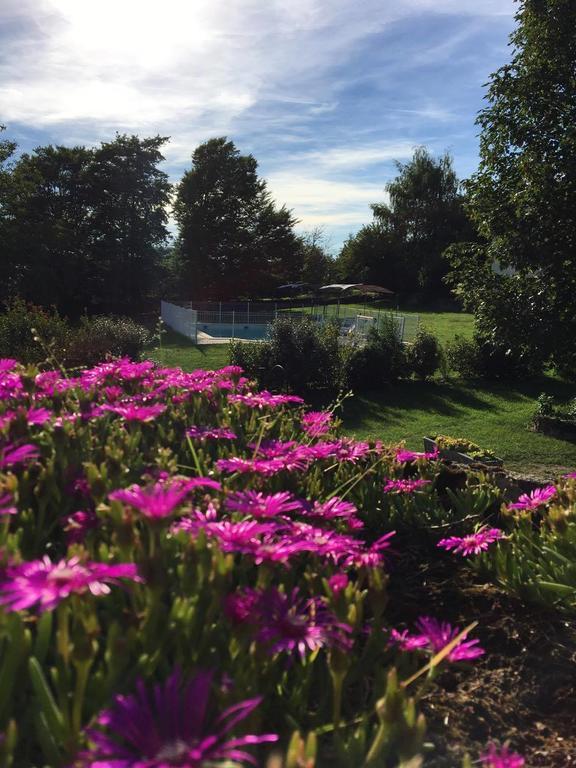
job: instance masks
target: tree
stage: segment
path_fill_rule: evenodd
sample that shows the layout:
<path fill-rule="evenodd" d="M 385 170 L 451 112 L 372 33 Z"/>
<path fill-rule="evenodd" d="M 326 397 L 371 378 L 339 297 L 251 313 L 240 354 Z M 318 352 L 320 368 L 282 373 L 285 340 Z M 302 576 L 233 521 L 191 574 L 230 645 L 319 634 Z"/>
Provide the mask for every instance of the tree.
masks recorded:
<path fill-rule="evenodd" d="M 5 139 L 0 141 L 0 269 L 0 298 L 5 299 L 10 295 L 14 282 L 12 256 L 7 247 L 10 223 L 9 208 L 9 199 L 13 189 L 11 181 L 11 170 L 9 162 L 15 151 L 17 146 L 14 142 Z M 0 125 L 0 134 L 5 130 L 5 126 Z"/>
<path fill-rule="evenodd" d="M 155 278 L 153 271 L 157 252 L 167 238 L 166 226 L 170 187 L 166 174 L 156 167 L 162 159 L 159 149 L 166 139 L 117 136 L 114 141 L 103 144 L 98 148 L 51 146 L 37 148 L 33 153 L 22 155 L 12 168 L 3 211 L 6 227 L 6 237 L 3 243 L 3 261 L 9 262 L 14 281 L 14 292 L 35 303 L 45 306 L 53 305 L 67 315 L 77 315 L 85 311 L 131 311 L 141 306 Z"/>
<path fill-rule="evenodd" d="M 443 278 L 448 270 L 448 264 L 443 256 L 445 249 L 454 242 L 470 239 L 472 232 L 464 207 L 460 184 L 453 169 L 451 157 L 447 154 L 436 159 L 424 148 L 418 148 L 408 163 L 396 163 L 398 176 L 386 186 L 390 202 L 371 205 L 375 220 L 346 241 L 339 260 L 339 269 L 343 279 L 354 281 L 364 280 L 382 284 L 398 292 L 407 293 L 419 292 L 435 298 L 446 294 Z"/>
<path fill-rule="evenodd" d="M 157 280 L 155 270 L 168 236 L 167 226 L 171 187 L 166 173 L 157 167 L 164 160 L 160 149 L 169 139 L 159 136 L 141 139 L 137 136 L 117 135 L 113 141 L 103 143 L 94 152 L 88 175 L 90 198 L 91 256 L 95 289 L 105 309 L 135 310 L 143 305 Z"/>
<path fill-rule="evenodd" d="M 553 362 L 576 373 L 576 319 L 573 314 L 576 285 L 576 48 L 576 4 L 571 0 L 521 0 L 516 15 L 516 28 L 511 37 L 512 60 L 491 76 L 487 96 L 488 105 L 476 119 L 481 129 L 479 170 L 468 183 L 470 213 L 484 241 L 480 254 L 476 248 L 465 246 L 451 251 L 455 269 L 450 279 L 475 314 L 479 334 L 496 346 L 507 347 L 508 353 Z M 497 262 L 510 272 L 496 275 L 492 268 Z M 513 307 L 517 308 L 513 323 L 509 323 Z"/>
<path fill-rule="evenodd" d="M 334 271 L 334 260 L 328 253 L 325 233 L 319 227 L 306 233 L 299 238 L 302 262 L 291 278 L 295 283 L 300 281 L 314 285 L 320 285 L 331 281 Z"/>
<path fill-rule="evenodd" d="M 177 191 L 174 212 L 178 227 L 179 268 L 183 296 L 198 298 L 226 298 L 267 292 L 290 275 L 292 264 L 299 259 L 298 242 L 293 230 L 295 220 L 285 207 L 277 208 L 266 187 L 266 183 L 257 176 L 257 160 L 251 155 L 241 155 L 234 143 L 223 137 L 209 140 L 195 150 L 192 157 L 192 168 L 184 174 Z"/>
<path fill-rule="evenodd" d="M 36 149 L 33 154 L 23 154 L 14 165 L 10 179 L 10 190 L 6 199 L 7 237 L 3 247 L 13 273 L 13 290 L 24 298 L 44 306 L 54 305 L 65 311 L 79 312 L 89 298 L 89 254 L 90 228 L 86 174 L 91 158 L 91 151 L 81 147 L 72 148 L 48 146 Z"/>

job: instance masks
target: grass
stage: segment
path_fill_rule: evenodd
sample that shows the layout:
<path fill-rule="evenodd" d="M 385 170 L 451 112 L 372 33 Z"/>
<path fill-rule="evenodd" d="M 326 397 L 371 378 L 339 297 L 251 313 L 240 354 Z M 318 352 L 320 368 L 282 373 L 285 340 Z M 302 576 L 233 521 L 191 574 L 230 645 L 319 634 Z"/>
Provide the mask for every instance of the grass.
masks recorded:
<path fill-rule="evenodd" d="M 407 310 L 382 307 L 382 311 L 391 311 L 398 314 L 409 316 L 418 316 L 420 325 L 436 335 L 442 344 L 444 344 L 458 335 L 470 338 L 473 332 L 473 318 L 472 314 L 453 312 L 430 312 L 426 311 L 418 312 Z M 378 305 L 364 305 L 360 303 L 358 304 L 342 305 L 340 312 L 350 314 L 378 311 Z M 335 314 L 337 310 L 337 305 L 326 305 L 327 314 Z M 294 312 L 307 311 L 307 307 L 301 310 L 295 308 Z"/>
<path fill-rule="evenodd" d="M 467 438 L 495 452 L 511 470 L 549 477 L 565 470 L 576 470 L 576 444 L 529 431 L 527 427 L 535 407 L 536 398 L 543 391 L 565 402 L 576 395 L 576 386 L 552 377 L 544 377 L 539 381 L 513 385 L 492 384 L 486 383 L 481 386 L 457 381 L 447 383 L 407 381 L 391 387 L 387 391 L 357 396 L 344 403 L 342 415 L 346 432 L 361 438 L 379 438 L 392 444 L 405 439 L 408 448 L 423 450 L 422 437 L 436 433 Z"/>
<path fill-rule="evenodd" d="M 195 345 L 187 338 L 173 331 L 169 330 L 162 333 L 162 346 L 154 345 L 149 347 L 146 351 L 146 355 L 151 359 L 167 367 L 178 367 L 188 372 L 197 369 L 215 370 L 228 364 L 229 348 L 227 344 L 207 345 Z"/>
<path fill-rule="evenodd" d="M 576 445 L 571 443 L 529 431 L 527 427 L 533 412 L 538 394 L 545 392 L 564 402 L 576 396 L 576 386 L 552 377 L 545 377 L 538 381 L 509 385 L 484 383 L 480 385 L 454 380 L 446 383 L 438 381 L 430 382 L 404 381 L 384 391 L 355 397 L 344 403 L 342 415 L 346 432 L 360 438 L 373 437 L 393 443 L 405 440 L 408 447 L 421 451 L 423 436 L 438 433 L 467 438 L 486 448 L 492 448 L 511 470 L 547 477 L 569 469 L 576 470 Z M 163 334 L 162 347 L 149 347 L 147 355 L 163 365 L 190 371 L 197 368 L 214 369 L 228 364 L 228 345 L 196 346 L 179 334 L 169 331 Z M 467 336 L 472 333 L 471 317 L 448 313 L 420 313 L 422 323 L 446 340 L 457 332 Z"/>

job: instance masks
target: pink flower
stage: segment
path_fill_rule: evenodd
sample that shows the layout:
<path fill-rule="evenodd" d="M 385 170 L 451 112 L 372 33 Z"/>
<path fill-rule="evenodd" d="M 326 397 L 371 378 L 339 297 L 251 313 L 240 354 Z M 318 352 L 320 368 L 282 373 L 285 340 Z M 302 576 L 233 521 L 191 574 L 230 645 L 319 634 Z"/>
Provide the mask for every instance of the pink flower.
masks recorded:
<path fill-rule="evenodd" d="M 323 435 L 330 431 L 333 416 L 330 412 L 322 411 L 312 411 L 303 415 L 301 422 L 304 432 L 310 437 L 318 437 Z"/>
<path fill-rule="evenodd" d="M 391 640 L 403 650 L 408 651 L 420 649 L 425 649 L 433 655 L 437 654 L 456 638 L 461 631 L 457 628 L 453 628 L 448 622 L 442 622 L 430 617 L 422 617 L 417 620 L 416 625 L 420 632 L 415 635 L 409 635 L 407 631 L 400 633 L 395 630 L 391 631 Z M 478 639 L 468 640 L 464 636 L 448 655 L 447 659 L 454 662 L 474 659 L 484 654 L 484 650 L 478 646 Z"/>
<path fill-rule="evenodd" d="M 340 519 L 344 520 L 348 527 L 355 530 L 362 528 L 364 524 L 361 520 L 356 517 L 358 510 L 352 503 L 343 500 L 336 496 L 324 503 L 315 502 L 312 508 L 306 512 L 307 516 L 314 517 L 328 521 L 331 521 Z"/>
<path fill-rule="evenodd" d="M 431 481 L 423 479 L 398 479 L 394 480 L 388 480 L 383 489 L 385 493 L 389 493 L 393 492 L 398 494 L 411 493 L 425 485 L 430 484 Z"/>
<path fill-rule="evenodd" d="M 18 447 L 12 444 L 5 444 L 0 450 L 0 469 L 31 461 L 39 457 L 39 450 L 35 445 L 29 444 L 22 445 Z"/>
<path fill-rule="evenodd" d="M 573 472 L 563 475 L 564 478 L 569 479 L 576 479 L 576 472 Z"/>
<path fill-rule="evenodd" d="M 120 501 L 136 509 L 146 518 L 150 520 L 160 520 L 168 517 L 173 514 L 176 508 L 183 503 L 188 494 L 196 487 L 220 488 L 220 484 L 208 478 L 173 478 L 172 481 L 159 481 L 152 485 L 143 487 L 135 484 L 126 489 L 117 490 L 109 494 L 109 499 Z"/>
<path fill-rule="evenodd" d="M 233 493 L 226 499 L 226 508 L 230 510 L 250 515 L 257 518 L 264 517 L 280 517 L 290 512 L 302 510 L 302 502 L 295 499 L 293 495 L 287 492 L 281 492 L 271 495 L 266 495 L 261 492 L 247 490 Z"/>
<path fill-rule="evenodd" d="M 66 538 L 68 544 L 80 543 L 84 542 L 89 531 L 98 527 L 98 519 L 95 511 L 77 511 L 64 518 L 64 530 L 67 534 Z"/>
<path fill-rule="evenodd" d="M 460 554 L 463 556 L 468 556 L 472 554 L 478 554 L 483 551 L 486 551 L 492 543 L 502 538 L 504 534 L 500 529 L 492 528 L 483 528 L 472 534 L 462 537 L 450 537 L 439 541 L 437 546 L 448 550 L 452 550 L 454 554 Z"/>
<path fill-rule="evenodd" d="M 219 459 L 216 463 L 216 467 L 220 472 L 239 473 L 252 473 L 270 476 L 287 469 L 286 463 L 284 459 L 277 458 L 271 459 L 250 459 L 234 456 L 228 459 Z"/>
<path fill-rule="evenodd" d="M 400 463 L 404 463 L 412 461 L 423 460 L 436 460 L 439 456 L 439 450 L 437 449 L 431 452 L 426 452 L 422 453 L 409 451 L 410 450 L 401 449 L 396 452 L 396 461 Z"/>
<path fill-rule="evenodd" d="M 229 429 L 223 428 L 204 427 L 194 426 L 185 431 L 187 436 L 193 438 L 203 441 L 207 439 L 236 439 L 236 434 Z"/>
<path fill-rule="evenodd" d="M 44 424 L 50 420 L 53 415 L 51 411 L 45 408 L 30 408 L 27 413 L 27 421 L 29 425 L 36 425 L 40 426 Z"/>
<path fill-rule="evenodd" d="M 147 406 L 139 406 L 132 403 L 127 405 L 106 405 L 102 406 L 103 409 L 119 415 L 126 421 L 133 422 L 131 421 L 147 423 L 153 420 L 158 416 L 165 412 L 166 406 L 158 404 Z"/>
<path fill-rule="evenodd" d="M 333 594 L 337 595 L 344 590 L 345 590 L 349 583 L 348 575 L 341 573 L 337 573 L 339 574 L 335 574 L 328 579 L 328 585 Z"/>
<path fill-rule="evenodd" d="M 557 489 L 552 485 L 551 485 L 533 490 L 530 494 L 522 494 L 519 498 L 517 502 L 508 505 L 508 510 L 532 510 L 536 509 L 540 506 L 547 503 L 550 499 L 556 495 Z"/>
<path fill-rule="evenodd" d="M 490 744 L 486 752 L 480 756 L 480 761 L 485 768 L 522 768 L 525 764 L 525 760 L 520 754 L 511 752 L 507 746 L 497 748 L 494 744 Z"/>
<path fill-rule="evenodd" d="M 247 764 L 256 765 L 256 760 L 245 748 L 277 741 L 277 734 L 246 734 L 232 737 L 229 733 L 254 711 L 261 701 L 260 697 L 245 700 L 216 713 L 211 701 L 212 673 L 201 671 L 188 681 L 184 680 L 178 667 L 166 681 L 151 688 L 146 686 L 142 680 L 137 681 L 135 694 L 116 695 L 110 708 L 101 712 L 96 719 L 95 726 L 86 731 L 91 748 L 77 757 L 81 761 L 74 764 L 87 768 L 198 768 L 202 766 L 233 765 L 240 767 Z"/>
<path fill-rule="evenodd" d="M 308 652 L 313 652 L 324 647 L 337 647 L 343 650 L 349 650 L 352 645 L 351 635 L 352 628 L 338 619 L 329 609 L 325 600 L 319 597 L 306 598 L 300 597 L 298 588 L 293 589 L 289 596 L 275 588 L 271 588 L 265 591 L 255 590 L 247 590 L 239 595 L 240 605 L 234 605 L 234 598 L 229 598 L 227 605 L 228 615 L 233 615 L 235 620 L 251 624 L 256 629 L 256 640 L 266 646 L 271 654 L 278 653 L 298 653 L 303 659 Z"/>
<path fill-rule="evenodd" d="M 233 394 L 228 395 L 229 402 L 234 403 L 240 403 L 252 408 L 262 409 L 265 407 L 277 407 L 283 405 L 292 403 L 299 404 L 303 404 L 304 400 L 298 396 L 288 395 L 274 395 L 267 391 L 263 391 L 259 393 Z"/>
<path fill-rule="evenodd" d="M 117 584 L 119 579 L 128 579 L 134 581 L 140 581 L 135 564 L 110 565 L 92 562 L 81 563 L 78 557 L 53 563 L 47 555 L 42 559 L 8 567 L 2 575 L 0 586 L 0 602 L 7 610 L 14 611 L 24 610 L 36 605 L 40 612 L 53 609 L 71 594 L 82 594 L 88 591 L 96 597 L 110 593 L 109 584 Z"/>
<path fill-rule="evenodd" d="M 0 358 L 0 374 L 6 373 L 11 371 L 19 364 L 15 359 L 7 358 Z"/>
<path fill-rule="evenodd" d="M 395 534 L 395 530 L 384 535 L 367 548 L 358 547 L 356 551 L 346 557 L 343 564 L 347 567 L 354 567 L 358 568 L 362 567 L 375 568 L 381 567 L 385 562 L 385 556 L 383 553 L 390 548 L 390 540 Z"/>

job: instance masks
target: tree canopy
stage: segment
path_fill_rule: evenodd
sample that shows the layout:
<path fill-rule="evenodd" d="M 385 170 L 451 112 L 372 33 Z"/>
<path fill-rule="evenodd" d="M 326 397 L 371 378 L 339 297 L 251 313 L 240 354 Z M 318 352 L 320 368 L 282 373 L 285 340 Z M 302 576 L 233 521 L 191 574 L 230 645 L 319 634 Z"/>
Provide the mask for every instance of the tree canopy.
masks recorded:
<path fill-rule="evenodd" d="M 448 264 L 443 256 L 445 249 L 454 242 L 470 239 L 472 231 L 463 206 L 464 200 L 451 158 L 447 153 L 436 159 L 424 148 L 417 148 L 411 160 L 406 163 L 397 162 L 398 176 L 386 186 L 390 202 L 371 205 L 375 220 L 346 241 L 339 258 L 339 271 L 342 279 L 354 281 L 363 280 L 381 284 L 399 293 L 421 293 L 435 298 L 446 294 L 443 278 L 448 270 Z"/>
<path fill-rule="evenodd" d="M 141 139 L 135 136 L 117 135 L 115 139 L 93 149 L 84 147 L 45 146 L 22 155 L 0 181 L 2 188 L 0 215 L 3 231 L 1 260 L 12 279 L 3 285 L 4 295 L 12 293 L 42 305 L 53 305 L 67 314 L 79 314 L 85 309 L 96 311 L 124 311 L 140 307 L 154 278 L 153 268 L 157 250 L 165 242 L 170 187 L 166 174 L 157 167 L 162 158 L 160 149 L 167 139 L 159 137 Z"/>
<path fill-rule="evenodd" d="M 464 247 L 451 250 L 455 267 L 450 280 L 476 316 L 478 332 L 496 346 L 505 346 L 510 354 L 555 362 L 576 372 L 576 319 L 573 314 L 576 285 L 576 34 L 576 4 L 571 0 L 521 0 L 516 15 L 516 28 L 511 37 L 512 60 L 491 76 L 487 94 L 487 105 L 476 120 L 481 128 L 479 169 L 467 186 L 470 197 L 469 211 L 485 243 L 482 248 Z M 512 274 L 494 274 L 493 264 L 511 268 Z"/>
<path fill-rule="evenodd" d="M 263 180 L 257 175 L 257 160 L 251 155 L 242 155 L 232 142 L 221 136 L 201 144 L 193 153 L 191 169 L 185 173 L 177 189 L 174 211 L 178 227 L 178 249 L 183 294 L 195 298 L 226 298 L 245 294 L 257 295 L 268 291 L 284 280 L 290 279 L 301 262 L 301 250 L 294 230 L 295 220 L 288 208 L 276 206 Z"/>

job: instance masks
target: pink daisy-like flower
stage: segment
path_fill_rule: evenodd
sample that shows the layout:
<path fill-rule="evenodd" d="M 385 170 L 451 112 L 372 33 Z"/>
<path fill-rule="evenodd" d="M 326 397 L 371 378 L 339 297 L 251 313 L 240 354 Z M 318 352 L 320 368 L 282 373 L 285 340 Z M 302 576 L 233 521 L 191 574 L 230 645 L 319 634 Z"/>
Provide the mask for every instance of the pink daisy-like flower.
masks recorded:
<path fill-rule="evenodd" d="M 15 465 L 24 463 L 38 458 L 40 454 L 38 449 L 35 445 L 29 444 L 22 445 L 18 447 L 12 444 L 5 444 L 0 450 L 0 469 L 4 469 Z"/>
<path fill-rule="evenodd" d="M 437 449 L 431 452 L 415 452 L 403 449 L 399 449 L 396 454 L 396 462 L 403 463 L 420 460 L 436 460 L 439 456 L 439 450 Z"/>
<path fill-rule="evenodd" d="M 325 600 L 319 597 L 302 598 L 297 587 L 288 596 L 274 587 L 264 591 L 256 590 L 246 590 L 244 594 L 240 593 L 241 607 L 235 606 L 233 600 L 228 600 L 228 612 L 232 611 L 234 616 L 244 616 L 244 620 L 255 627 L 257 641 L 268 647 L 270 653 L 297 653 L 303 658 L 309 653 L 324 647 L 337 647 L 343 650 L 349 650 L 352 644 L 351 636 L 352 628 L 339 620 L 329 609 Z"/>
<path fill-rule="evenodd" d="M 392 629 L 391 640 L 403 650 L 408 651 L 424 649 L 434 655 L 442 650 L 460 634 L 460 630 L 451 626 L 448 622 L 441 622 L 434 618 L 425 616 L 418 619 L 416 625 L 420 633 L 412 636 L 406 631 L 400 633 Z M 478 645 L 478 639 L 468 640 L 464 636 L 455 648 L 451 650 L 447 657 L 448 660 L 454 662 L 474 659 L 484 654 L 484 650 Z"/>
<path fill-rule="evenodd" d="M 166 411 L 166 406 L 160 404 L 156 404 L 147 406 L 140 406 L 133 404 L 127 405 L 104 405 L 101 409 L 120 415 L 125 421 L 132 422 L 139 422 L 146 423 L 150 422 Z"/>
<path fill-rule="evenodd" d="M 350 529 L 357 530 L 363 528 L 364 524 L 357 516 L 358 509 L 354 505 L 336 496 L 326 502 L 315 502 L 311 509 L 305 511 L 306 516 L 312 517 L 327 521 L 339 520 L 343 520 Z"/>
<path fill-rule="evenodd" d="M 383 489 L 385 493 L 409 494 L 419 489 L 426 485 L 430 484 L 431 481 L 424 479 L 398 479 L 394 480 L 388 480 Z"/>
<path fill-rule="evenodd" d="M 130 563 L 113 565 L 91 562 L 81 563 L 78 557 L 53 563 L 46 555 L 42 559 L 8 567 L 2 575 L 0 586 L 0 602 L 7 610 L 14 611 L 24 610 L 36 606 L 40 612 L 53 609 L 71 594 L 81 594 L 89 592 L 96 597 L 110 593 L 110 584 L 117 584 L 119 579 L 127 579 L 140 582 L 136 566 Z"/>
<path fill-rule="evenodd" d="M 260 409 L 267 407 L 276 407 L 288 404 L 303 404 L 304 400 L 298 396 L 288 395 L 274 395 L 266 390 L 258 393 L 234 394 L 227 395 L 230 403 L 239 403 L 251 408 Z"/>
<path fill-rule="evenodd" d="M 176 508 L 183 503 L 188 494 L 196 487 L 204 487 L 216 489 L 220 489 L 220 484 L 211 478 L 174 478 L 170 481 L 159 481 L 152 485 L 143 487 L 135 484 L 126 489 L 117 490 L 109 494 L 109 499 L 120 501 L 136 509 L 145 517 L 151 520 L 158 520 L 166 518 L 173 514 Z"/>
<path fill-rule="evenodd" d="M 504 746 L 499 748 L 493 744 L 489 744 L 487 751 L 480 756 L 480 761 L 485 768 L 523 768 L 525 761 L 521 755 L 510 751 L 508 747 Z"/>
<path fill-rule="evenodd" d="M 472 534 L 462 537 L 450 537 L 443 539 L 438 542 L 437 547 L 442 548 L 465 557 L 470 555 L 477 554 L 487 550 L 492 543 L 500 539 L 504 536 L 503 532 L 499 529 L 493 528 L 483 528 Z"/>
<path fill-rule="evenodd" d="M 318 437 L 326 434 L 330 430 L 333 418 L 332 413 L 325 411 L 312 411 L 307 413 L 302 417 L 301 422 L 303 430 L 310 438 Z"/>
<path fill-rule="evenodd" d="M 96 513 L 91 511 L 78 511 L 69 515 L 64 518 L 64 530 L 66 534 L 66 539 L 68 544 L 80 543 L 84 542 L 89 531 L 96 529 L 98 525 L 98 519 Z"/>
<path fill-rule="evenodd" d="M 290 512 L 299 511 L 302 509 L 302 502 L 294 498 L 292 494 L 288 492 L 281 492 L 271 495 L 266 495 L 261 492 L 247 490 L 233 493 L 226 500 L 226 508 L 230 510 L 250 515 L 256 518 L 267 517 L 280 517 Z"/>
<path fill-rule="evenodd" d="M 142 680 L 137 682 L 135 694 L 116 695 L 111 707 L 101 712 L 96 719 L 96 726 L 86 730 L 90 748 L 79 756 L 79 765 L 85 768 L 197 768 L 210 765 L 232 764 L 240 766 L 257 764 L 255 758 L 245 748 L 277 741 L 277 734 L 229 736 L 229 732 L 254 711 L 262 699 L 258 697 L 240 702 L 211 717 L 209 705 L 213 674 L 203 670 L 185 682 L 178 667 L 164 683 L 148 689 Z"/>
<path fill-rule="evenodd" d="M 47 422 L 52 418 L 52 412 L 46 408 L 41 407 L 39 408 L 30 408 L 27 413 L 26 418 L 29 425 L 41 426 Z"/>
<path fill-rule="evenodd" d="M 349 579 L 347 575 L 343 573 L 338 573 L 331 576 L 328 580 L 328 585 L 333 594 L 337 595 L 344 590 L 345 590 L 349 583 Z"/>
<path fill-rule="evenodd" d="M 550 499 L 556 495 L 557 491 L 556 486 L 550 485 L 542 488 L 538 488 L 527 494 L 522 494 L 519 498 L 517 502 L 508 505 L 508 510 L 533 510 L 547 503 Z"/>
<path fill-rule="evenodd" d="M 189 437 L 203 441 L 210 439 L 227 439 L 231 440 L 236 439 L 236 435 L 232 430 L 225 428 L 204 427 L 194 426 L 187 429 L 186 434 Z"/>

